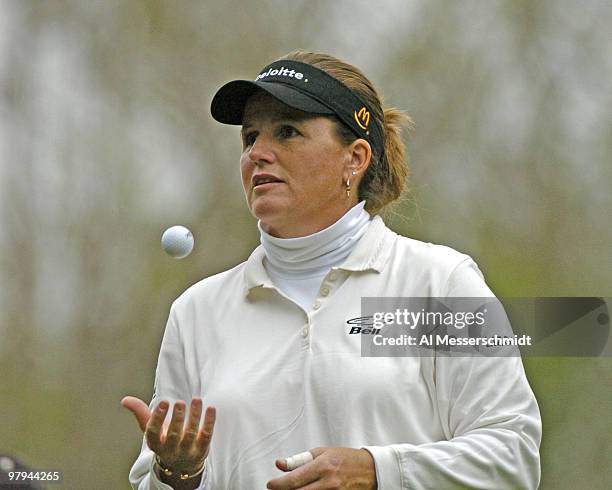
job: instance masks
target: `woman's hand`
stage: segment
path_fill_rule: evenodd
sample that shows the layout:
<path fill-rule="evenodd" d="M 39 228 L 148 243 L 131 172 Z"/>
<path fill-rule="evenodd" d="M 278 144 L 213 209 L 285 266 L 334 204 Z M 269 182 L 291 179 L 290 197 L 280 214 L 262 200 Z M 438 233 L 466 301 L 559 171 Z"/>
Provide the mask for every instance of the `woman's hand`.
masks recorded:
<path fill-rule="evenodd" d="M 214 407 L 207 407 L 202 428 L 198 431 L 202 412 L 202 400 L 198 398 L 192 398 L 188 419 L 185 425 L 186 405 L 181 399 L 175 402 L 170 422 L 164 423 L 169 409 L 169 403 L 163 399 L 152 412 L 144 401 L 134 397 L 129 396 L 122 399 L 121 404 L 132 412 L 136 418 L 140 428 L 144 433 L 149 448 L 156 453 L 164 466 L 173 470 L 189 473 L 196 472 L 202 465 L 208 454 L 212 437 L 216 414 Z"/>
<path fill-rule="evenodd" d="M 313 461 L 267 483 L 267 488 L 273 490 L 289 490 L 302 489 L 306 490 L 333 489 L 376 490 L 377 484 L 375 466 L 373 458 L 367 450 L 363 449 L 339 448 L 316 448 L 310 450 L 314 458 Z M 276 466 L 283 471 L 288 471 L 283 460 L 276 460 Z"/>

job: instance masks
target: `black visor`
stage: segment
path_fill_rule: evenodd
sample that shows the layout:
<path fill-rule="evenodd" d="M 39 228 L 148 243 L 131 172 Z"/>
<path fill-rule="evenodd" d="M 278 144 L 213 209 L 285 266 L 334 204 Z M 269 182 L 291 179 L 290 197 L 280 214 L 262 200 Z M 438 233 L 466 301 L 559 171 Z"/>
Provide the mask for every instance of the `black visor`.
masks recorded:
<path fill-rule="evenodd" d="M 342 83 L 324 71 L 305 63 L 289 60 L 279 60 L 265 67 L 254 81 L 242 80 L 231 81 L 220 88 L 213 98 L 211 105 L 212 116 L 221 123 L 237 125 L 241 125 L 246 102 L 253 93 L 261 89 L 287 105 L 305 112 L 324 115 L 335 115 L 353 131 L 357 137 L 365 139 L 371 144 L 375 158 L 382 155 L 384 146 L 383 133 L 377 120 L 373 117 L 370 108 L 351 90 Z"/>

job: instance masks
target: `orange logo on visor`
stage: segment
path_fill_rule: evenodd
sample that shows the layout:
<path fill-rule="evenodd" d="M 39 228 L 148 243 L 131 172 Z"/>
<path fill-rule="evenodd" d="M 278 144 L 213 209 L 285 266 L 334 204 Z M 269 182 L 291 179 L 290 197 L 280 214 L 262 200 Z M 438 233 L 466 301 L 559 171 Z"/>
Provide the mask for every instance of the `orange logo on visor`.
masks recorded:
<path fill-rule="evenodd" d="M 354 117 L 357 123 L 362 129 L 367 130 L 370 120 L 370 113 L 366 109 L 364 105 L 358 112 L 354 110 Z"/>

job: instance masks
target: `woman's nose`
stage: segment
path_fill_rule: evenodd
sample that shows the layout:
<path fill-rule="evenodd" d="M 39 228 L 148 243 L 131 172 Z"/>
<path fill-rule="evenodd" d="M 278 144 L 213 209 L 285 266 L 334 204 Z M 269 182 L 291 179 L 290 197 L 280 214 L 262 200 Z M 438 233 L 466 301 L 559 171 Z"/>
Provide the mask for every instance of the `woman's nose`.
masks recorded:
<path fill-rule="evenodd" d="M 269 163 L 273 161 L 274 157 L 273 145 L 271 141 L 265 136 L 260 134 L 255 140 L 251 147 L 249 151 L 249 157 L 255 164 L 262 163 Z"/>

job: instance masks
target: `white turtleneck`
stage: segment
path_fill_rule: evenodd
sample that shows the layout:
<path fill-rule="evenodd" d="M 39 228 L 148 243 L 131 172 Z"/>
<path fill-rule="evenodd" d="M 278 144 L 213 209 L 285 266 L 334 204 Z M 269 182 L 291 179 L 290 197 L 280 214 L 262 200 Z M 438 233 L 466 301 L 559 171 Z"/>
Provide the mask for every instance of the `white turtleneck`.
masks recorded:
<path fill-rule="evenodd" d="M 366 201 L 362 201 L 352 208 L 337 221 L 328 227 L 316 233 L 303 237 L 283 239 L 271 236 L 263 230 L 259 222 L 258 226 L 261 236 L 261 242 L 266 254 L 264 266 L 275 286 L 287 296 L 298 304 L 306 311 L 310 310 L 323 279 L 332 268 L 340 266 L 350 254 L 356 244 L 366 231 L 371 219 L 369 214 L 364 208 Z"/>

